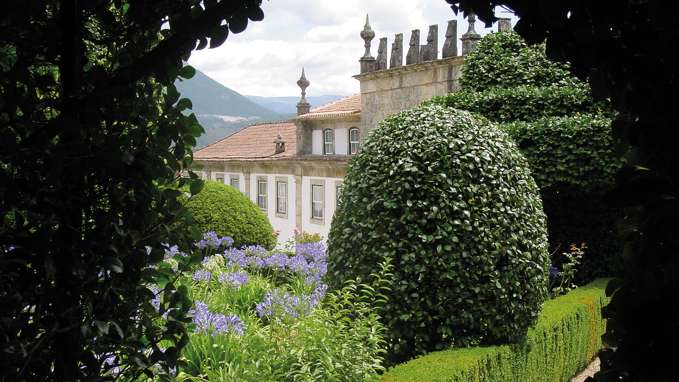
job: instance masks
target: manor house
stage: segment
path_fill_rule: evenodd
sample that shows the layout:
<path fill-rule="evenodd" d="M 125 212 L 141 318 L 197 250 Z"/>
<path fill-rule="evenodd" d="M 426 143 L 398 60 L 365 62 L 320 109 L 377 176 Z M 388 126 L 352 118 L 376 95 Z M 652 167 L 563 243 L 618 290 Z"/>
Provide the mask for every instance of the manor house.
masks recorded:
<path fill-rule="evenodd" d="M 464 55 L 472 50 L 481 37 L 475 30 L 475 15 L 469 14 L 469 30 L 462 35 L 461 56 L 457 50 L 457 21 L 449 20 L 440 59 L 438 45 L 438 25 L 429 26 L 426 44 L 421 45 L 419 30 L 412 30 L 404 64 L 403 33 L 396 34 L 388 57 L 386 37 L 380 39 L 376 58 L 371 55 L 371 42 L 375 35 L 367 19 L 360 36 L 364 41 L 365 53 L 360 59 L 360 74 L 354 76 L 360 83 L 360 92 L 331 103 L 312 109 L 305 97 L 309 83 L 304 71 L 297 83 L 301 89 L 301 98 L 297 106 L 297 116 L 289 121 L 258 124 L 247 127 L 195 152 L 194 163 L 202 177 L 231 185 L 247 195 L 268 217 L 275 230 L 279 232 L 279 244 L 293 237 L 295 229 L 327 236 L 343 185 L 343 181 L 349 159 L 360 151 L 362 142 L 368 131 L 387 116 L 414 106 L 425 100 L 457 90 Z M 498 21 L 498 30 L 510 30 L 511 26 L 509 18 Z"/>

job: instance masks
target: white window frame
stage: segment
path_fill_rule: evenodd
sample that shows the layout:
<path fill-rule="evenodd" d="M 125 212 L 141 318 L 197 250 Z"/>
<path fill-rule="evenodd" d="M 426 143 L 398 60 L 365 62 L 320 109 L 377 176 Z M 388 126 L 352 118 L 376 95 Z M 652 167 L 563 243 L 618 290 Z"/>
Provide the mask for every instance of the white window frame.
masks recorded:
<path fill-rule="evenodd" d="M 276 213 L 278 217 L 286 218 L 288 209 L 288 183 L 286 179 L 276 179 Z"/>
<path fill-rule="evenodd" d="M 240 191 L 240 176 L 236 175 L 230 175 L 229 180 L 229 185 Z"/>
<path fill-rule="evenodd" d="M 225 174 L 221 172 L 215 172 L 214 174 L 213 172 L 214 181 L 220 182 L 220 183 L 225 184 Z M 220 180 L 221 177 L 221 181 Z"/>
<path fill-rule="evenodd" d="M 325 215 L 325 182 L 321 180 L 312 180 L 311 184 L 310 203 L 311 209 L 310 213 L 311 221 L 315 223 L 323 224 Z M 314 199 L 314 189 L 320 189 L 320 199 Z M 316 211 L 314 207 L 317 205 L 320 205 L 320 215 L 315 214 Z"/>
<path fill-rule="evenodd" d="M 256 192 L 257 198 L 257 205 L 261 210 L 266 211 L 267 209 L 268 183 L 266 178 L 262 177 L 258 177 L 256 182 L 257 188 Z M 263 193 L 262 190 L 262 184 L 263 186 Z"/>
<path fill-rule="evenodd" d="M 334 142 L 335 144 L 335 137 L 334 130 L 332 129 L 324 129 L 323 132 L 322 136 L 323 148 L 323 154 L 326 155 L 334 155 L 335 147 Z"/>
<path fill-rule="evenodd" d="M 349 155 L 353 155 L 357 154 L 360 148 L 360 131 L 358 128 L 354 127 L 349 129 L 349 146 L 348 151 L 349 149 Z M 352 140 L 352 133 L 354 133 L 355 131 L 356 135 L 357 135 L 356 140 Z"/>

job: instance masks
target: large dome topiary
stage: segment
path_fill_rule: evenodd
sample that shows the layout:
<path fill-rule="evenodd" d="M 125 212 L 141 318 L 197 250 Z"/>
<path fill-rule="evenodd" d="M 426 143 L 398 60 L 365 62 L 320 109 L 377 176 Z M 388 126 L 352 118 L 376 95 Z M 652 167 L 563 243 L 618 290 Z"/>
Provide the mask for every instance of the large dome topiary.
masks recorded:
<path fill-rule="evenodd" d="M 387 118 L 370 133 L 360 154 L 353 159 L 349 167 L 339 208 L 335 215 L 329 235 L 328 281 L 332 287 L 339 287 L 346 279 L 357 278 L 367 282 L 379 263 L 389 256 L 394 267 L 393 289 L 388 293 L 389 301 L 381 313 L 389 332 L 392 362 L 446 346 L 482 343 L 500 343 L 518 339 L 535 320 L 547 293 L 549 260 L 544 215 L 537 187 L 529 172 L 527 162 L 509 137 L 490 122 L 467 112 L 436 105 L 423 105 Z"/>
<path fill-rule="evenodd" d="M 273 235 L 273 229 L 268 219 L 261 210 L 244 195 L 233 187 L 213 181 L 206 181 L 202 190 L 196 195 L 185 203 L 187 208 L 193 217 L 201 232 L 215 231 L 219 236 L 231 236 L 234 240 L 234 246 L 253 245 L 259 244 L 270 249 L 275 246 L 276 241 Z"/>

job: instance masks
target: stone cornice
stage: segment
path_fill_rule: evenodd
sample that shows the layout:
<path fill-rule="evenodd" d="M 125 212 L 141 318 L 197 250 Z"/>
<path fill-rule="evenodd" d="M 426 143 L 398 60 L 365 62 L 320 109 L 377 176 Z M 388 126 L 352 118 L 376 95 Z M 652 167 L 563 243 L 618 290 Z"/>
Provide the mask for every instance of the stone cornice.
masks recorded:
<path fill-rule="evenodd" d="M 431 68 L 443 67 L 456 64 L 461 65 L 464 59 L 463 56 L 456 56 L 447 58 L 422 62 L 420 63 L 402 66 L 383 70 L 354 75 L 353 78 L 357 79 L 361 81 L 398 76 L 405 73 L 423 71 L 433 69 Z"/>

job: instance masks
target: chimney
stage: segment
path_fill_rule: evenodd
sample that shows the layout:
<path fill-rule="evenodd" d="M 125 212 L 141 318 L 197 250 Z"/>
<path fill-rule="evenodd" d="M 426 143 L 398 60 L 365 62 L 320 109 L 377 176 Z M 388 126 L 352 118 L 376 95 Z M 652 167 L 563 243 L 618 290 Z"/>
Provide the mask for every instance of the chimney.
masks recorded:
<path fill-rule="evenodd" d="M 499 18 L 498 21 L 498 32 L 510 32 L 512 31 L 511 20 L 510 18 Z"/>
<path fill-rule="evenodd" d="M 392 44 L 392 49 L 390 59 L 390 68 L 398 67 L 402 66 L 403 60 L 403 34 L 400 33 L 395 35 L 395 40 Z"/>
<path fill-rule="evenodd" d="M 360 58 L 360 72 L 365 73 L 374 71 L 376 66 L 376 62 L 375 58 L 371 56 L 370 50 L 371 46 L 371 42 L 375 35 L 374 31 L 371 28 L 368 15 L 366 15 L 366 22 L 363 29 L 360 34 L 361 37 L 364 41 L 365 52 L 363 57 Z"/>
<path fill-rule="evenodd" d="M 388 42 L 386 36 L 385 38 L 381 38 L 380 41 L 378 51 L 376 70 L 383 70 L 388 68 L 387 65 L 387 44 Z"/>
<path fill-rule="evenodd" d="M 473 51 L 476 45 L 481 38 L 481 37 L 475 30 L 475 25 L 476 17 L 474 13 L 470 12 L 468 16 L 468 20 L 469 26 L 468 31 L 461 36 L 462 44 L 462 55 L 465 55 Z"/>
<path fill-rule="evenodd" d="M 277 136 L 277 137 L 273 142 L 275 145 L 275 153 L 273 154 L 279 154 L 285 151 L 285 141 L 284 141 L 279 133 Z"/>
<path fill-rule="evenodd" d="M 419 31 L 420 30 L 416 29 L 411 32 L 410 46 L 406 56 L 406 65 L 415 64 L 419 62 L 420 54 L 420 36 Z"/>
<path fill-rule="evenodd" d="M 304 68 L 303 67 L 302 72 L 300 79 L 297 81 L 297 85 L 301 88 L 301 98 L 297 105 L 297 116 L 309 113 L 311 105 L 308 103 L 305 97 L 306 93 L 306 89 L 311 83 L 306 79 L 305 74 Z"/>
<path fill-rule="evenodd" d="M 446 32 L 446 38 L 443 46 L 442 53 L 443 58 L 453 57 L 457 56 L 457 20 L 449 20 Z"/>

